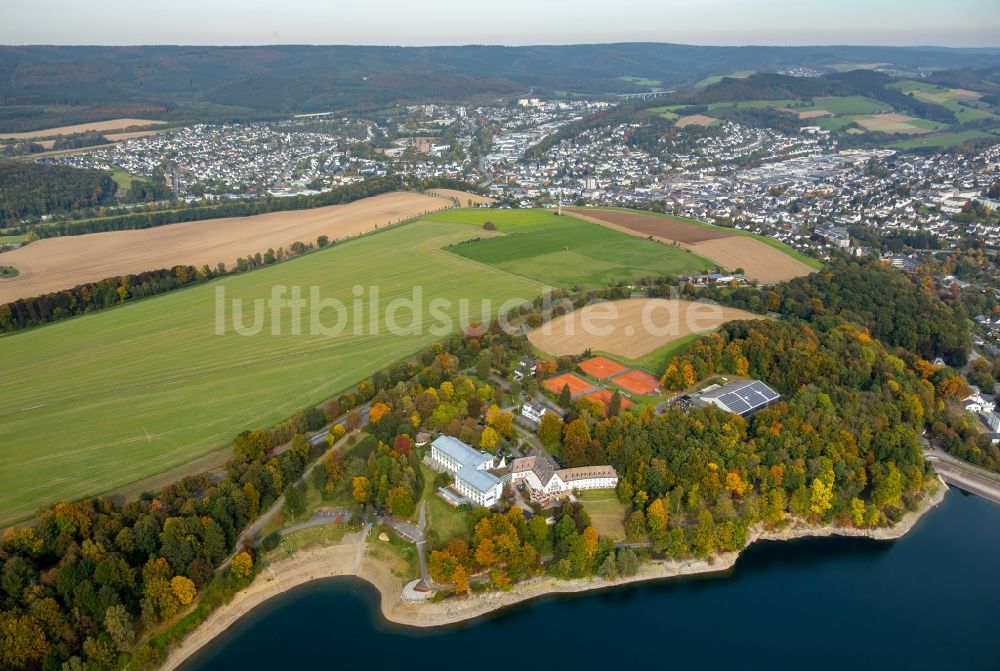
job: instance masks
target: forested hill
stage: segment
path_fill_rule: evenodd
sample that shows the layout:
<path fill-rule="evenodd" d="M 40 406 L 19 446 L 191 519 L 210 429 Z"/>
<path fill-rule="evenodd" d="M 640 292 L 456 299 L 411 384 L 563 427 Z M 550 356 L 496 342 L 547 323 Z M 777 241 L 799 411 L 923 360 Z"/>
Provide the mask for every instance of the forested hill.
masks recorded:
<path fill-rule="evenodd" d="M 117 187 L 111 177 L 111 173 L 94 170 L 82 170 L 66 166 L 53 166 L 22 162 L 0 160 L 0 225 L 40 216 L 114 204 Z"/>
<path fill-rule="evenodd" d="M 966 364 L 971 346 L 969 332 L 970 320 L 961 304 L 944 302 L 923 285 L 900 272 L 876 262 L 862 262 L 835 260 L 823 271 L 777 285 L 764 292 L 743 288 L 725 295 L 714 289 L 702 290 L 701 295 L 757 312 L 768 310 L 795 317 L 825 328 L 845 320 L 866 328 L 871 335 L 890 347 L 901 347 L 928 360 L 940 357 L 953 367 Z"/>
<path fill-rule="evenodd" d="M 876 47 L 710 47 L 651 43 L 509 47 L 495 46 L 409 47 L 327 46 L 196 47 L 163 46 L 126 47 L 0 46 L 0 132 L 41 128 L 53 111 L 24 106 L 62 105 L 78 111 L 81 107 L 120 108 L 143 104 L 167 117 L 193 105 L 202 113 L 288 113 L 364 107 L 409 100 L 466 99 L 470 96 L 535 92 L 541 94 L 563 91 L 585 94 L 648 91 L 650 86 L 629 81 L 626 77 L 654 80 L 663 89 L 691 84 L 708 75 L 750 69 L 766 71 L 803 65 L 821 67 L 843 63 L 887 63 L 910 71 L 920 68 L 990 68 L 1000 64 L 1000 50 Z"/>

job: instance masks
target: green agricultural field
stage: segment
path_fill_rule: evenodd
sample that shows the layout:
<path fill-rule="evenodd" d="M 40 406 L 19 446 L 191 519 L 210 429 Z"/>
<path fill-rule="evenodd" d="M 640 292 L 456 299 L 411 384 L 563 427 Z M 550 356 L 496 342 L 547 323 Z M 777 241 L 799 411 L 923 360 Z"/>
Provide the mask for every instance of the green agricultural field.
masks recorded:
<path fill-rule="evenodd" d="M 224 447 L 242 430 L 272 425 L 310 404 L 318 403 L 444 336 L 429 327 L 440 324 L 427 303 L 436 298 L 454 302 L 444 313 L 458 316 L 457 300 L 467 299 L 470 320 L 483 316 L 482 298 L 491 300 L 494 313 L 509 299 L 531 300 L 541 292 L 541 284 L 442 250 L 470 236 L 468 225 L 418 222 L 341 244 L 277 265 L 0 338 L 4 385 L 0 386 L 0 525 L 29 517 L 44 503 L 97 494 L 164 471 Z M 253 324 L 253 301 L 266 300 L 276 285 L 300 285 L 308 298 L 311 286 L 319 286 L 322 298 L 338 298 L 346 304 L 346 330 L 340 336 L 292 335 L 290 310 L 281 311 L 274 320 L 269 309 L 262 310 L 261 335 L 239 336 L 228 322 L 223 335 L 216 335 L 216 292 L 224 289 L 227 302 L 241 298 L 244 323 Z M 354 287 L 366 289 L 358 305 L 371 308 L 369 287 L 377 285 L 382 308 L 395 298 L 410 298 L 415 284 L 423 290 L 422 335 L 387 334 L 381 313 L 355 336 Z M 406 308 L 396 314 L 400 327 L 412 323 Z M 330 309 L 322 317 L 328 327 L 338 320 Z M 302 332 L 309 333 L 308 316 Z"/>
<path fill-rule="evenodd" d="M 703 88 L 722 81 L 722 79 L 726 77 L 739 79 L 746 78 L 755 73 L 755 70 L 747 70 L 743 71 L 736 71 L 726 75 L 716 75 L 707 77 L 697 82 L 694 86 L 694 88 Z"/>
<path fill-rule="evenodd" d="M 461 256 L 556 287 L 566 288 L 581 287 L 591 289 L 650 275 L 673 275 L 704 272 L 715 268 L 715 264 L 683 249 L 633 236 L 568 216 L 558 217 L 553 210 L 492 210 L 472 209 L 447 211 L 431 215 L 428 219 L 445 222 L 462 222 L 481 229 L 485 221 L 492 221 L 503 235 L 455 246 L 450 250 Z"/>
<path fill-rule="evenodd" d="M 807 111 L 817 109 L 825 110 L 835 115 L 851 115 L 872 114 L 885 111 L 892 111 L 892 105 L 861 96 L 831 96 L 813 98 L 811 107 L 797 108 L 797 111 Z"/>
<path fill-rule="evenodd" d="M 723 227 L 688 217 L 678 216 L 670 214 L 642 211 L 642 214 L 681 221 L 717 231 L 723 231 L 729 234 L 754 238 L 818 270 L 823 268 L 822 262 L 810 257 L 771 237 L 759 235 L 739 229 Z M 595 208 L 596 209 L 616 210 L 627 212 L 639 212 L 632 209 L 617 207 Z M 448 214 L 447 211 L 440 214 Z"/>
<path fill-rule="evenodd" d="M 10 235 L 6 236 L 0 235 L 0 244 L 19 243 L 26 241 L 28 236 L 26 234 L 22 235 Z"/>
<path fill-rule="evenodd" d="M 888 147 L 899 149 L 914 149 L 926 147 L 939 148 L 948 148 L 984 138 L 989 138 L 993 141 L 1000 141 L 1000 135 L 985 131 L 969 130 L 965 131 L 920 136 L 892 143 Z"/>
<path fill-rule="evenodd" d="M 633 83 L 639 86 L 643 86 L 651 88 L 658 88 L 662 86 L 662 81 L 653 79 L 631 76 L 624 76 L 619 78 L 619 79 Z"/>

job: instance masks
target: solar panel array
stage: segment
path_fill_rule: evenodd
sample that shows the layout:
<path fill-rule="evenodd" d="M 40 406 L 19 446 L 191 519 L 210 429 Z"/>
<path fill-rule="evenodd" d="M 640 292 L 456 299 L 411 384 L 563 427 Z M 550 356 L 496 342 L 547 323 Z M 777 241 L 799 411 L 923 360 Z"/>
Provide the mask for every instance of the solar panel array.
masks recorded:
<path fill-rule="evenodd" d="M 732 412 L 741 416 L 760 408 L 778 399 L 780 395 L 760 381 L 753 381 L 720 395 L 712 394 L 717 400 Z"/>

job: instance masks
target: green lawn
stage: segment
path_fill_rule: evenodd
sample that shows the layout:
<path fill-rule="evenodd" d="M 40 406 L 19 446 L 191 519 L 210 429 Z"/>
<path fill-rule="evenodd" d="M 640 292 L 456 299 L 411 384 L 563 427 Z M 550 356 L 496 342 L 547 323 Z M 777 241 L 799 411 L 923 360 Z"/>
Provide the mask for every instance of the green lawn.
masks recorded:
<path fill-rule="evenodd" d="M 224 447 L 242 430 L 272 425 L 308 405 L 322 401 L 459 328 L 443 326 L 436 314 L 459 315 L 458 300 L 467 299 L 470 319 L 479 319 L 487 308 L 495 312 L 509 299 L 531 300 L 541 292 L 541 285 L 441 249 L 469 237 L 469 226 L 439 222 L 418 222 L 335 246 L 284 263 L 0 338 L 4 385 L 0 386 L 0 524 L 29 517 L 39 506 L 57 499 L 74 499 L 100 493 L 168 469 Z M 227 301 L 241 299 L 245 323 L 252 324 L 254 300 L 265 302 L 278 285 L 320 288 L 322 298 L 343 300 L 347 327 L 339 336 L 292 335 L 290 310 L 283 310 L 273 324 L 270 309 L 262 310 L 262 334 L 247 337 L 235 333 L 230 319 L 223 335 L 216 335 L 216 291 L 224 288 Z M 377 286 L 383 309 L 394 299 L 411 299 L 414 284 L 423 291 L 420 335 L 387 334 L 382 318 L 364 324 L 356 323 L 353 288 Z M 432 299 L 450 300 L 451 306 L 430 312 Z M 337 321 L 337 314 L 329 309 L 321 316 L 328 327 Z M 411 324 L 406 308 L 396 313 L 399 326 Z M 308 315 L 302 332 L 309 333 Z"/>
<path fill-rule="evenodd" d="M 116 183 L 118 185 L 119 193 L 123 194 L 128 191 L 131 185 L 137 178 L 124 170 L 116 167 L 112 172 L 112 178 Z"/>
<path fill-rule="evenodd" d="M 421 465 L 421 471 L 424 481 L 424 489 L 422 495 L 427 504 L 428 528 L 436 533 L 441 543 L 445 543 L 452 538 L 461 538 L 468 539 L 469 532 L 465 513 L 444 501 L 437 493 L 437 489 L 434 485 L 434 480 L 437 474 L 425 465 Z"/>
<path fill-rule="evenodd" d="M 649 275 L 697 273 L 713 269 L 715 264 L 683 249 L 633 236 L 568 216 L 559 217 L 551 210 L 493 210 L 474 209 L 449 211 L 431 215 L 429 219 L 448 222 L 461 221 L 481 229 L 484 221 L 492 221 L 502 235 L 455 246 L 450 250 L 461 256 L 556 287 L 571 288 L 577 286 L 592 289 Z"/>
<path fill-rule="evenodd" d="M 593 525 L 598 534 L 615 540 L 621 540 L 625 539 L 624 518 L 629 508 L 619 501 L 615 490 L 591 490 L 582 492 L 576 497 L 583 505 L 590 517 Z"/>
<path fill-rule="evenodd" d="M 23 242 L 28 239 L 27 233 L 22 235 L 12 235 L 6 236 L 0 235 L 0 244 L 15 243 L 19 243 Z"/>

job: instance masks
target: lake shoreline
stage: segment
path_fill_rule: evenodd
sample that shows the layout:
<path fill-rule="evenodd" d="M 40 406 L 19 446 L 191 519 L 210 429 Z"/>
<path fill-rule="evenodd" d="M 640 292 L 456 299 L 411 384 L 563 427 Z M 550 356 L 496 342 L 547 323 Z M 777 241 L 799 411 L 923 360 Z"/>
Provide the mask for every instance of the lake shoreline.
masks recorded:
<path fill-rule="evenodd" d="M 485 617 L 507 608 L 546 596 L 612 589 L 634 583 L 730 571 L 740 556 L 740 552 L 724 553 L 705 560 L 676 560 L 644 562 L 636 575 L 609 581 L 601 578 L 562 580 L 547 576 L 540 576 L 521 582 L 508 592 L 489 592 L 451 598 L 438 602 L 415 602 L 402 600 L 403 580 L 394 574 L 388 564 L 365 551 L 365 537 L 357 533 L 348 535 L 337 545 L 303 551 L 291 558 L 274 564 L 260 574 L 250 586 L 235 595 L 232 600 L 209 615 L 204 622 L 169 653 L 161 669 L 171 671 L 177 668 L 259 605 L 294 588 L 316 580 L 337 577 L 357 577 L 373 585 L 380 592 L 380 612 L 388 622 L 409 627 L 428 628 L 447 626 Z M 758 528 L 751 530 L 746 547 L 758 541 L 783 541 L 830 536 L 863 537 L 878 540 L 896 540 L 909 532 L 926 513 L 942 501 L 949 487 L 937 477 L 937 488 L 926 495 L 917 509 L 908 513 L 892 527 L 869 529 L 840 528 L 829 525 L 816 527 L 797 520 L 781 530 L 771 531 Z"/>

